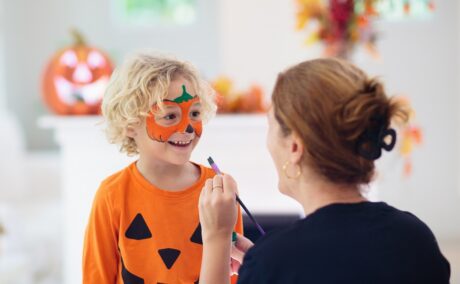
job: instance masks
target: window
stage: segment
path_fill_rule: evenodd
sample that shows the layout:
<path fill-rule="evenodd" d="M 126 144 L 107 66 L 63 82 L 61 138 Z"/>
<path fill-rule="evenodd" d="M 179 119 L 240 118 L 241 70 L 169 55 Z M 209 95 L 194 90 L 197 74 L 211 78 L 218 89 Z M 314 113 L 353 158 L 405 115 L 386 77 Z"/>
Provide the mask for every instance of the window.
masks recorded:
<path fill-rule="evenodd" d="M 152 26 L 153 25 L 187 25 L 193 23 L 196 17 L 196 0 L 117 0 L 118 4 L 117 6 L 118 14 L 123 23 L 130 25 Z"/>
<path fill-rule="evenodd" d="M 434 8 L 434 0 L 376 0 L 375 3 L 375 8 L 379 15 L 381 19 L 393 20 L 416 19 L 429 19 L 432 15 Z M 362 11 L 365 7 L 365 0 L 359 0 L 355 2 L 355 9 L 358 11 Z"/>

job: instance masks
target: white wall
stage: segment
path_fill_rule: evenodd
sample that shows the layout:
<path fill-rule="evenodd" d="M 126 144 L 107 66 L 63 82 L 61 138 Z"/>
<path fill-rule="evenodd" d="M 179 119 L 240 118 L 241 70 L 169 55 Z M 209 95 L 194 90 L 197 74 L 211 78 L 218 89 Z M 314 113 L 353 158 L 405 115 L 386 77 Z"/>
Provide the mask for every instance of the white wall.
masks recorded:
<path fill-rule="evenodd" d="M 294 1 L 263 0 L 246 1 L 242 0 L 220 0 L 221 26 L 220 38 L 221 44 L 220 55 L 222 59 L 221 73 L 228 75 L 235 79 L 235 83 L 243 88 L 254 82 L 262 84 L 270 92 L 278 73 L 290 65 L 301 61 L 319 56 L 321 50 L 319 46 L 311 46 L 307 48 L 304 44 L 304 35 L 295 31 L 295 10 Z"/>
<path fill-rule="evenodd" d="M 4 111 L 6 107 L 5 77 L 5 73 L 4 46 L 4 28 L 5 24 L 4 7 L 3 0 L 0 0 L 0 113 L 4 112 Z"/>
<path fill-rule="evenodd" d="M 2 158 L 0 161 L 0 203 L 9 197 L 16 196 L 23 192 L 23 186 L 22 169 L 24 146 L 24 137 L 15 115 L 6 107 L 7 97 L 5 76 L 8 70 L 5 65 L 6 58 L 4 53 L 5 39 L 4 34 L 6 27 L 5 16 L 6 12 L 4 8 L 5 0 L 0 0 L 0 126 L 2 138 L 0 141 L 0 155 Z M 0 223 L 2 218 L 0 215 Z"/>
<path fill-rule="evenodd" d="M 414 174 L 407 180 L 401 178 L 401 163 L 397 161 L 397 155 L 393 154 L 380 163 L 381 175 L 379 182 L 379 194 L 382 199 L 403 209 L 410 210 L 427 222 L 439 237 L 444 238 L 460 237 L 460 203 L 458 174 L 459 140 L 459 120 L 458 116 L 459 98 L 459 26 L 457 20 L 460 11 L 458 1 L 438 0 L 434 18 L 427 21 L 382 22 L 377 25 L 382 34 L 377 46 L 384 61 L 379 62 L 374 60 L 362 50 L 355 53 L 354 62 L 372 75 L 379 75 L 387 84 L 389 94 L 402 93 L 410 98 L 417 111 L 418 121 L 423 128 L 425 139 L 423 146 L 416 149 L 413 156 L 414 162 Z M 244 86 L 254 81 L 261 82 L 269 93 L 278 72 L 290 64 L 321 55 L 319 46 L 309 47 L 303 46 L 304 35 L 294 31 L 294 1 L 262 0 L 247 1 L 243 0 L 224 0 L 220 5 L 222 30 L 220 34 L 222 62 L 222 72 L 229 74 L 236 79 L 238 84 Z"/>
<path fill-rule="evenodd" d="M 31 1 L 27 0 L 17 0 L 13 1 L 4 1 L 5 7 L 5 48 L 8 71 L 6 75 L 9 107 L 18 114 L 21 124 L 27 131 L 27 144 L 29 149 L 34 150 L 48 149 L 53 145 L 50 131 L 39 129 L 36 122 L 37 118 L 48 112 L 42 103 L 40 91 L 40 78 L 42 70 L 50 56 L 60 48 L 71 42 L 69 31 L 70 27 L 77 27 L 87 38 L 88 42 L 107 51 L 117 60 L 121 59 L 126 53 L 139 48 L 151 48 L 171 52 L 182 58 L 190 60 L 207 76 L 214 76 L 219 68 L 217 28 L 217 2 L 212 0 L 198 0 L 198 12 L 196 24 L 185 27 L 157 27 L 137 29 L 122 26 L 113 16 L 113 4 L 117 0 L 68 0 L 64 1 L 52 0 Z"/>

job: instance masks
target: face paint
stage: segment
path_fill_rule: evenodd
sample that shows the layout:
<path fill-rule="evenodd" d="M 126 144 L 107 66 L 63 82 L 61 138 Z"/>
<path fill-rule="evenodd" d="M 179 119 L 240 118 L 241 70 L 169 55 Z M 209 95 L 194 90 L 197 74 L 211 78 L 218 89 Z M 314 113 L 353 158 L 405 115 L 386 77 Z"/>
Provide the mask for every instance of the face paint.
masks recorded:
<path fill-rule="evenodd" d="M 184 85 L 182 85 L 182 95 L 173 100 L 163 100 L 164 105 L 165 107 L 172 106 L 179 107 L 181 112 L 181 120 L 176 124 L 169 126 L 163 126 L 157 123 L 154 113 L 160 110 L 156 103 L 152 108 L 150 115 L 146 120 L 146 124 L 147 132 L 150 138 L 159 142 L 166 142 L 175 133 L 194 133 L 200 138 L 202 131 L 202 123 L 201 119 L 191 120 L 189 116 L 190 109 L 192 105 L 200 101 L 198 96 L 193 96 L 188 93 Z"/>

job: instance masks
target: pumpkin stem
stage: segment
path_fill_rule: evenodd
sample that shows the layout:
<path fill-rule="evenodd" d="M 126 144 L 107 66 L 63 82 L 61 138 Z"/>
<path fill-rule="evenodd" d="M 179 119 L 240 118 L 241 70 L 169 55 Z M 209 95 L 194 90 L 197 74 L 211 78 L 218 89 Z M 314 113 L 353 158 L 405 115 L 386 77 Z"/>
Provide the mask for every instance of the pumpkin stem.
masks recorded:
<path fill-rule="evenodd" d="M 70 31 L 70 32 L 72 36 L 74 41 L 74 45 L 86 45 L 86 41 L 85 38 L 82 33 L 77 30 L 78 29 L 72 28 Z"/>

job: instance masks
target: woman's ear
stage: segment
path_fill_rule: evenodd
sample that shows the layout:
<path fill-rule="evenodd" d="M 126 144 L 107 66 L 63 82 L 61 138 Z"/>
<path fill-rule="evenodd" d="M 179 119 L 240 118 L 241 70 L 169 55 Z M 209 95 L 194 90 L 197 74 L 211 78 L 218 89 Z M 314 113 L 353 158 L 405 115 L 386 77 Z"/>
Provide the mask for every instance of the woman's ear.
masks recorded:
<path fill-rule="evenodd" d="M 296 164 L 300 163 L 301 160 L 304 153 L 304 147 L 303 143 L 301 139 L 296 133 L 292 133 L 290 139 L 289 140 L 288 146 L 290 150 L 289 153 L 290 159 L 289 157 L 291 164 Z"/>

